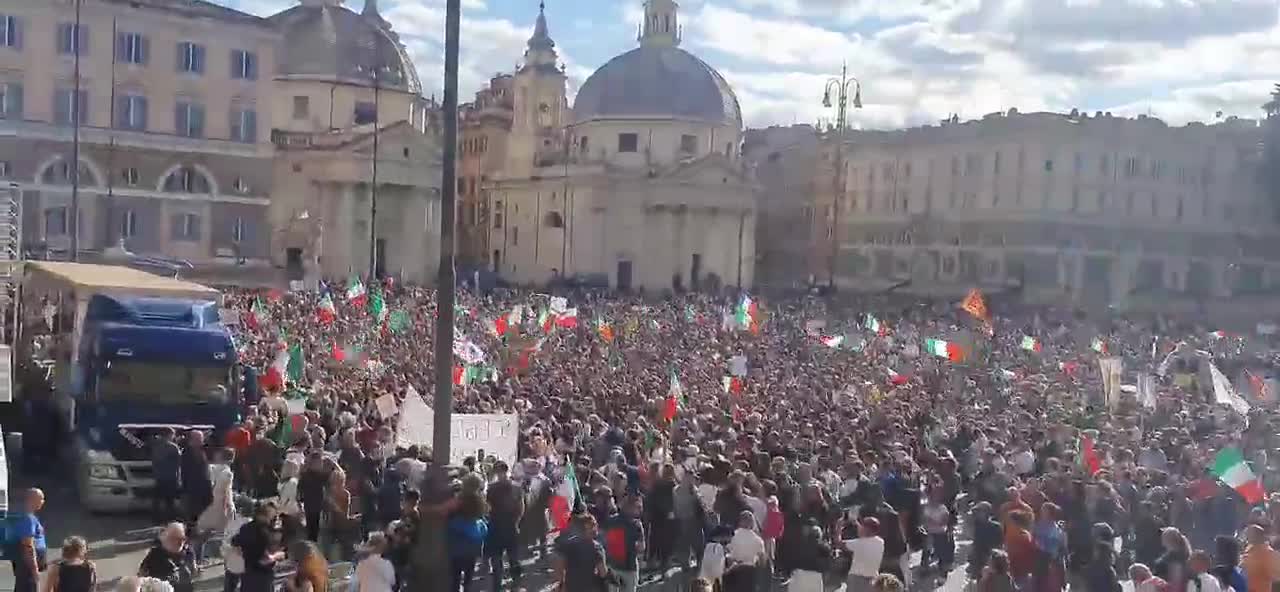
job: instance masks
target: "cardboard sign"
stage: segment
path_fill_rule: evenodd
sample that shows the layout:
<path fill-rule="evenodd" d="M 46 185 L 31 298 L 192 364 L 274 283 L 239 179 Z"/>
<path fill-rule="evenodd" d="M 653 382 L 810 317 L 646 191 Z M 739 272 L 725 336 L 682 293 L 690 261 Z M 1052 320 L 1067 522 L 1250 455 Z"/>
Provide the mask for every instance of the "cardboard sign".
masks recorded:
<path fill-rule="evenodd" d="M 398 406 L 395 397 L 391 394 L 386 394 L 375 400 L 375 404 L 377 411 L 382 418 L 387 419 L 392 417 L 396 414 Z"/>

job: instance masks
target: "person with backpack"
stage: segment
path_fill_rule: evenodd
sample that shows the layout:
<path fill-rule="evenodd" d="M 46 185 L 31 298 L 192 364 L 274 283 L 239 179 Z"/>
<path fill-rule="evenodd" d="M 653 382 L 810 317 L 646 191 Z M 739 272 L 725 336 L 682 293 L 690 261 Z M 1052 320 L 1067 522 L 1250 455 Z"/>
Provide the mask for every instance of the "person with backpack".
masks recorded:
<path fill-rule="evenodd" d="M 37 514 L 45 505 L 45 496 L 42 490 L 37 488 L 27 489 L 22 499 L 24 503 L 20 512 L 10 518 L 5 539 L 6 552 L 12 564 L 14 576 L 14 592 L 37 592 L 39 583 L 39 573 L 44 570 L 46 565 L 47 543 L 45 529 Z"/>
<path fill-rule="evenodd" d="M 479 476 L 473 473 L 465 476 L 459 496 L 460 504 L 449 518 L 446 529 L 453 582 L 452 591 L 470 592 L 476 564 L 482 554 L 484 544 L 488 536 L 489 530 L 485 516 L 487 512 L 486 503 L 482 492 L 483 482 Z"/>

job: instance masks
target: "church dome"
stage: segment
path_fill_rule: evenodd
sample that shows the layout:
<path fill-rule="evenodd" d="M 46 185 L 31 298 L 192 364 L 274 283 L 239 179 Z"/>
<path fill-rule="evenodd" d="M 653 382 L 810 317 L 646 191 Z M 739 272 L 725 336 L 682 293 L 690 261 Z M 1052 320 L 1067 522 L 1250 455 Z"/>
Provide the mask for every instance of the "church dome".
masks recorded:
<path fill-rule="evenodd" d="M 421 85 L 415 67 L 398 37 L 378 12 L 376 0 L 367 0 L 363 14 L 358 14 L 342 6 L 340 0 L 305 0 L 300 4 L 268 18 L 284 35 L 277 71 L 279 76 L 290 79 L 337 81 L 373 86 L 377 70 L 377 83 L 381 88 L 421 95 Z"/>
<path fill-rule="evenodd" d="M 740 129 L 742 120 L 738 99 L 727 81 L 713 68 L 697 57 L 671 44 L 645 44 L 612 59 L 590 76 L 578 92 L 573 109 L 573 118 L 579 123 L 592 120 L 643 117 L 655 117 L 696 120 L 717 125 L 729 125 Z"/>

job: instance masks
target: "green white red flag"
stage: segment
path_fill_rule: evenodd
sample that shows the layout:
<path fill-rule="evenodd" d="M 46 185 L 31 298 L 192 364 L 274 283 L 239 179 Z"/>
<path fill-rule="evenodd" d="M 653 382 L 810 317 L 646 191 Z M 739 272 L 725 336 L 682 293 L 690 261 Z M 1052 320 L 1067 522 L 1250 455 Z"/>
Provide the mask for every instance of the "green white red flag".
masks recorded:
<path fill-rule="evenodd" d="M 1222 482 L 1234 489 L 1251 504 L 1257 504 L 1265 499 L 1265 490 L 1261 482 L 1245 460 L 1240 450 L 1234 447 L 1223 449 L 1216 455 L 1212 471 Z"/>
<path fill-rule="evenodd" d="M 945 358 L 953 362 L 958 362 L 962 361 L 964 356 L 962 348 L 957 344 L 938 339 L 925 339 L 925 349 L 931 354 L 935 356 Z"/>

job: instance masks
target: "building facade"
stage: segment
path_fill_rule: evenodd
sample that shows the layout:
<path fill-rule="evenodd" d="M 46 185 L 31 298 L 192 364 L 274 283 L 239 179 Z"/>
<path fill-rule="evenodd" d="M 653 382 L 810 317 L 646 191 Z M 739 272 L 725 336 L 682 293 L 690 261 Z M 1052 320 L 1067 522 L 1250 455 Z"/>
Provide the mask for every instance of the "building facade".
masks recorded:
<path fill-rule="evenodd" d="M 474 101 L 460 107 L 459 120 L 460 127 L 457 194 L 458 212 L 457 238 L 460 263 L 475 269 L 491 269 L 490 219 L 484 185 L 503 168 L 507 157 L 507 140 L 512 128 L 514 104 L 513 76 L 509 74 L 501 74 L 492 78 L 488 86 L 477 92 Z"/>
<path fill-rule="evenodd" d="M 402 47 L 371 0 L 360 15 L 343 6 L 341 0 L 309 0 L 272 17 L 260 18 L 201 0 L 99 0 L 32 2 L 0 1 L 0 178 L 21 187 L 24 241 L 35 256 L 70 257 L 74 233 L 83 259 L 123 252 L 193 265 L 192 275 L 216 281 L 255 277 L 263 281 L 367 271 L 368 263 L 348 267 L 345 257 L 334 257 L 332 264 L 312 246 L 286 241 L 287 227 L 323 222 L 310 202 L 312 189 L 297 184 L 292 160 L 311 135 L 349 133 L 361 126 L 391 127 L 403 121 L 425 138 L 430 110 Z M 343 248 L 339 226 L 360 221 L 328 219 L 329 248 Z M 353 171 L 348 184 L 370 183 L 371 174 Z M 283 141 L 288 140 L 290 166 L 281 168 Z M 424 162 L 431 162 L 439 146 L 421 151 Z M 438 182 L 418 190 L 428 200 Z M 361 160 L 372 170 L 371 157 L 352 155 Z M 73 200 L 79 203 L 78 217 L 71 210 Z"/>
<path fill-rule="evenodd" d="M 680 47 L 679 7 L 673 0 L 646 1 L 638 48 L 613 58 L 588 78 L 577 95 L 571 113 L 565 106 L 563 72 L 554 67 L 554 46 L 538 34 L 546 29 L 540 21 L 530 42 L 525 65 L 515 76 L 514 121 L 504 171 L 487 186 L 493 220 L 490 241 L 494 269 L 517 283 L 538 284 L 567 276 L 622 289 L 677 290 L 725 285 L 751 286 L 754 281 L 756 206 L 759 190 L 741 157 L 742 121 L 736 95 L 718 72 Z"/>
<path fill-rule="evenodd" d="M 756 286 L 760 288 L 790 289 L 809 285 L 816 279 L 807 264 L 817 247 L 813 199 L 816 193 L 817 165 L 820 146 L 817 130 L 812 125 L 799 124 L 785 127 L 778 126 L 747 130 L 744 142 L 743 153 L 762 188 L 757 225 Z"/>
<path fill-rule="evenodd" d="M 995 292 L 1011 291 L 1027 299 L 1119 307 L 1196 305 L 1231 296 L 1263 295 L 1280 287 L 1280 269 L 1268 255 L 1278 244 L 1273 217 L 1256 182 L 1260 129 L 1255 121 L 1233 120 L 1173 128 L 1152 117 L 1126 119 L 1104 114 L 1017 113 L 1013 110 L 964 123 L 952 120 L 941 125 L 890 132 L 855 131 L 846 133 L 838 204 L 825 213 L 841 243 L 833 263 L 837 284 L 844 289 L 877 290 L 897 283 L 905 290 L 932 293 L 959 293 L 976 285 Z M 831 182 L 836 149 L 826 141 L 820 156 L 818 186 Z"/>

